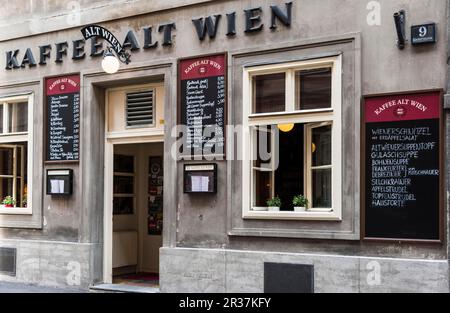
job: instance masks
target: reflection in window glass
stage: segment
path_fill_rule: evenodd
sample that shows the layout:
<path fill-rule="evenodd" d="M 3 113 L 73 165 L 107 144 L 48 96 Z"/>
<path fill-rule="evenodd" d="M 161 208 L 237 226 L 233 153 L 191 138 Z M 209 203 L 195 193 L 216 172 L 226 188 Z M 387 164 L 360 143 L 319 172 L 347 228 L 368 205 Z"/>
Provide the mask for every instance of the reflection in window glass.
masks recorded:
<path fill-rule="evenodd" d="M 8 132 L 11 133 L 26 132 L 28 129 L 28 105 L 25 101 L 20 103 L 13 103 L 9 105 L 8 114 L 9 125 Z"/>
<path fill-rule="evenodd" d="M 13 175 L 13 164 L 14 146 L 12 145 L 0 145 L 0 175 Z"/>
<path fill-rule="evenodd" d="M 253 161 L 255 188 L 255 195 L 254 206 L 259 207 L 266 207 L 266 200 L 272 197 L 273 183 L 273 167 L 272 163 L 273 159 L 272 152 L 272 137 L 271 126 L 262 126 L 256 128 L 254 132 L 255 142 Z"/>
<path fill-rule="evenodd" d="M 122 176 L 114 175 L 113 190 L 114 194 L 134 194 L 134 176 Z"/>
<path fill-rule="evenodd" d="M 331 77 L 332 75 L 331 68 L 305 70 L 296 72 L 296 107 L 300 110 L 311 110 L 316 109 L 331 108 L 331 90 L 332 84 Z"/>
<path fill-rule="evenodd" d="M 4 131 L 3 118 L 3 112 L 4 108 L 3 104 L 0 104 L 0 133 L 1 135 Z"/>
<path fill-rule="evenodd" d="M 254 102 L 253 113 L 260 113 L 281 112 L 285 110 L 286 87 L 285 78 L 285 73 L 278 73 L 276 74 L 260 75 L 253 77 L 254 89 Z"/>
<path fill-rule="evenodd" d="M 312 129 L 311 147 L 312 175 L 312 204 L 314 208 L 331 208 L 331 190 L 332 186 L 331 177 L 332 173 L 331 166 L 332 159 L 331 154 L 332 145 L 331 141 L 332 137 L 332 125 L 325 125 L 327 126 L 317 127 Z"/>
<path fill-rule="evenodd" d="M 12 196 L 13 194 L 13 185 L 14 179 L 11 177 L 2 177 L 4 176 L 0 177 L 0 194 L 2 198 L 0 199 L 2 200 L 7 196 Z"/>
<path fill-rule="evenodd" d="M 313 171 L 312 184 L 313 203 L 313 207 L 318 208 L 332 208 L 331 201 L 331 169 L 317 169 Z"/>
<path fill-rule="evenodd" d="M 0 203 L 8 196 L 12 197 L 16 203 L 15 206 L 23 208 L 28 206 L 27 205 L 27 143 L 10 143 L 6 144 L 0 144 Z"/>
<path fill-rule="evenodd" d="M 255 155 L 253 159 L 254 161 L 254 167 L 259 168 L 271 168 L 272 154 L 272 133 L 269 127 L 263 127 L 265 126 L 256 128 L 255 138 L 256 142 L 255 152 L 254 150 Z"/>
<path fill-rule="evenodd" d="M 123 155 L 115 154 L 114 157 L 114 172 L 127 173 L 134 173 L 134 157 L 132 156 Z"/>
<path fill-rule="evenodd" d="M 266 201 L 272 197 L 272 179 L 273 171 L 263 171 L 255 170 L 254 176 L 255 184 L 255 201 L 254 206 L 259 207 L 267 207 Z"/>
<path fill-rule="evenodd" d="M 113 214 L 116 215 L 132 215 L 134 212 L 134 197 L 114 197 L 113 200 Z"/>
<path fill-rule="evenodd" d="M 313 129 L 312 142 L 312 166 L 318 166 L 331 165 L 331 125 L 326 126 Z"/>

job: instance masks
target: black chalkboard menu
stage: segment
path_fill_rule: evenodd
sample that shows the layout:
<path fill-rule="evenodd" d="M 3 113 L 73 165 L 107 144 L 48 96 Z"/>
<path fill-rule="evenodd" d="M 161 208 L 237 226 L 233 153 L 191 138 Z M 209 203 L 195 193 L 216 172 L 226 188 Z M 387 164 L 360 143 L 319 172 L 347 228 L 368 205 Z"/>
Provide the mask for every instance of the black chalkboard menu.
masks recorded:
<path fill-rule="evenodd" d="M 364 137 L 365 141 L 365 170 L 364 187 L 365 208 L 363 214 L 363 234 L 366 239 L 377 239 L 419 241 L 437 241 L 441 240 L 440 231 L 441 205 L 441 179 L 442 171 L 440 163 L 441 147 L 440 141 L 441 131 L 441 97 L 440 92 L 425 92 L 421 93 L 388 96 L 366 97 L 364 105 L 365 131 Z"/>
<path fill-rule="evenodd" d="M 56 162 L 79 161 L 79 155 L 80 107 L 80 79 L 79 75 L 73 75 L 69 76 L 65 76 L 46 79 L 46 162 Z"/>
<path fill-rule="evenodd" d="M 183 136 L 183 146 L 180 152 L 184 156 L 188 155 L 192 156 L 225 155 L 226 96 L 226 54 L 220 54 L 181 60 L 179 64 L 180 93 L 179 96 L 179 114 L 180 124 L 186 127 Z"/>

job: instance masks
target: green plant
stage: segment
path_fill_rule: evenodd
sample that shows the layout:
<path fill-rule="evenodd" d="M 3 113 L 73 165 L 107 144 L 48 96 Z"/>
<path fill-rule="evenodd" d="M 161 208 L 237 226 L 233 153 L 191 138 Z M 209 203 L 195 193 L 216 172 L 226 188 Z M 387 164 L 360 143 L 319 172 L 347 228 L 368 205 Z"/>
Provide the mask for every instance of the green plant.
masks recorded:
<path fill-rule="evenodd" d="M 6 196 L 3 201 L 3 204 L 6 205 L 15 205 L 16 202 L 14 198 L 10 196 Z"/>
<path fill-rule="evenodd" d="M 301 207 L 307 207 L 309 202 L 307 198 L 305 196 L 301 195 L 298 195 L 293 198 L 293 202 L 292 202 L 294 206 Z"/>
<path fill-rule="evenodd" d="M 276 196 L 276 197 L 267 200 L 267 206 L 272 207 L 281 207 L 282 202 L 281 201 L 280 197 Z"/>

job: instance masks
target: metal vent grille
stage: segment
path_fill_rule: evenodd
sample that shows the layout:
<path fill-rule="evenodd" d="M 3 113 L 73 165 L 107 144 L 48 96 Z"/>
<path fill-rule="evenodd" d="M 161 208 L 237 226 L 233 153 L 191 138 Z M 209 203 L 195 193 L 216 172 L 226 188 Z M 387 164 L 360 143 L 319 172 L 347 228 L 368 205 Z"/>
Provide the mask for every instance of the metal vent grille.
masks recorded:
<path fill-rule="evenodd" d="M 14 248 L 10 248 L 0 247 L 0 274 L 4 274 L 12 276 L 16 276 L 16 249 Z"/>
<path fill-rule="evenodd" d="M 153 124 L 154 110 L 154 90 L 149 90 L 147 91 L 128 93 L 126 95 L 126 123 L 127 127 L 149 126 Z"/>

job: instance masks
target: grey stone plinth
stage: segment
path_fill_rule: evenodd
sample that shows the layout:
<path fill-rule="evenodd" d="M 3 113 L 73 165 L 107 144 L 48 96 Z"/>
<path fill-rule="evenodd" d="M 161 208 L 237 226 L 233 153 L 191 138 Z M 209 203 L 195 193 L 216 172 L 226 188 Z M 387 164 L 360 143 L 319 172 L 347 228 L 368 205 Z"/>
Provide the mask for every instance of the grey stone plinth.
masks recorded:
<path fill-rule="evenodd" d="M 354 293 L 391 292 L 422 292 L 445 293 L 449 292 L 449 279 L 448 275 L 449 265 L 447 260 L 377 258 L 315 254 L 304 254 L 207 249 L 169 248 L 161 248 L 161 266 L 160 283 L 162 292 L 222 292 L 245 293 L 259 293 L 264 291 L 264 262 L 290 263 L 297 264 L 314 264 L 315 292 L 320 293 L 336 293 L 349 292 Z"/>

